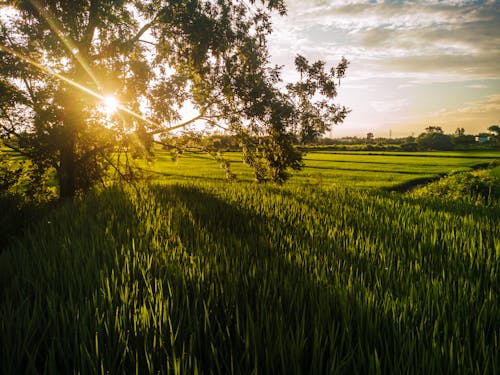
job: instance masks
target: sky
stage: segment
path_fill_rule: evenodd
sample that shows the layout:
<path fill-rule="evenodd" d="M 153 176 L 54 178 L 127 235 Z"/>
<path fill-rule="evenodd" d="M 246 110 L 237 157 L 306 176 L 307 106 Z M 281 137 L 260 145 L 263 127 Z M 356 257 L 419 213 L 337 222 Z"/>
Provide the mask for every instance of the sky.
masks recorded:
<path fill-rule="evenodd" d="M 421 134 L 427 126 L 441 126 L 446 133 L 453 133 L 457 127 L 465 129 L 466 134 L 485 132 L 489 126 L 500 123 L 500 1 L 467 1 L 463 0 L 430 1 L 287 0 L 288 16 L 274 18 L 274 31 L 269 41 L 272 64 L 283 65 L 283 79 L 296 79 L 293 62 L 297 53 L 313 60 L 322 59 L 329 65 L 336 65 L 344 55 L 350 62 L 346 78 L 341 81 L 337 102 L 350 108 L 351 112 L 343 124 L 336 125 L 329 136 L 335 137 L 352 136 L 365 137 L 368 132 L 374 133 L 375 137 L 400 137 Z"/>

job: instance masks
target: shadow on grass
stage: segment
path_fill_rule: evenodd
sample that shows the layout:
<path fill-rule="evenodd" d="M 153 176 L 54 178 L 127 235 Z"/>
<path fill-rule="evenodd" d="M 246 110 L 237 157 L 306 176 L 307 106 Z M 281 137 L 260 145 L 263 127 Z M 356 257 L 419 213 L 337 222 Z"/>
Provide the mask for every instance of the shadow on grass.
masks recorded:
<path fill-rule="evenodd" d="M 216 319 L 227 325 L 228 337 L 224 335 L 211 343 L 231 358 L 241 358 L 240 371 L 252 371 L 268 373 L 368 373 L 376 370 L 376 357 L 382 361 L 382 368 L 389 369 L 400 361 L 403 336 L 399 335 L 390 318 L 370 304 L 361 305 L 357 297 L 343 289 L 318 281 L 308 268 L 307 261 L 301 265 L 294 260 L 303 255 L 297 252 L 293 244 L 315 243 L 303 228 L 292 227 L 288 224 L 269 221 L 274 219 L 248 209 L 231 204 L 208 192 L 194 187 L 173 186 L 159 188 L 155 195 L 163 198 L 162 202 L 167 207 L 177 201 L 190 211 L 178 224 L 177 230 L 186 249 L 201 249 L 202 253 L 191 253 L 192 256 L 200 256 L 211 265 L 214 274 L 206 279 L 220 285 L 220 294 L 210 296 L 219 315 Z M 346 265 L 359 268 L 359 272 L 373 273 L 366 268 L 377 267 L 347 251 L 341 254 L 346 258 Z M 282 230 L 284 236 L 291 236 L 293 243 L 285 245 L 269 232 L 270 228 L 274 231 Z M 206 349 L 200 346 L 195 356 L 202 358 Z M 253 328 L 241 333 L 240 324 Z M 221 372 L 230 372 L 231 367 L 223 367 Z M 209 236 L 196 236 L 201 231 Z M 206 359 L 210 369 L 212 359 Z M 229 336 L 237 339 L 228 342 Z M 208 291 L 215 287 L 207 286 Z M 196 298 L 207 298 L 201 295 Z"/>
<path fill-rule="evenodd" d="M 306 163 L 311 161 L 328 163 L 331 164 L 339 163 L 356 164 L 379 165 L 400 165 L 402 164 L 400 160 L 396 160 L 389 162 L 383 162 L 371 160 L 364 161 L 348 160 L 340 160 L 334 159 L 330 160 L 326 159 L 319 159 L 305 158 Z M 460 167 L 455 164 L 447 164 L 425 163 L 406 164 L 412 167 L 426 167 L 447 166 L 453 168 Z M 480 165 L 487 165 L 490 163 L 481 163 Z"/>
<path fill-rule="evenodd" d="M 438 180 L 446 174 L 438 174 L 438 175 L 422 177 L 417 178 L 402 182 L 403 183 L 396 184 L 389 187 L 382 188 L 382 190 L 387 191 L 401 192 L 406 192 L 418 187 L 425 185 Z"/>
<path fill-rule="evenodd" d="M 453 154 L 447 155 L 439 154 L 434 154 L 431 152 L 424 154 L 418 154 L 410 152 L 405 153 L 401 151 L 392 152 L 368 152 L 350 151 L 332 152 L 328 151 L 327 154 L 342 155 L 349 155 L 372 156 L 381 156 L 388 157 L 386 156 L 399 157 L 409 157 L 413 158 L 417 157 L 422 158 L 447 158 L 470 159 L 487 159 L 498 160 L 498 156 L 486 155 L 461 155 Z M 322 153 L 321 151 L 308 151 L 309 152 L 306 154 L 313 155 L 315 152 Z M 492 151 L 489 149 L 488 153 Z"/>
<path fill-rule="evenodd" d="M 412 314 L 398 318 L 399 301 L 384 309 L 383 299 L 393 294 L 401 274 L 392 283 L 377 253 L 366 255 L 347 247 L 342 235 L 331 238 L 325 230 L 310 231 L 304 214 L 295 221 L 286 220 L 278 214 L 297 197 L 314 214 L 330 210 L 307 197 L 307 192 L 289 192 L 273 212 L 245 200 L 244 194 L 232 200 L 211 188 L 185 184 L 153 187 L 136 197 L 117 189 L 107 191 L 70 206 L 55 217 L 56 226 L 39 228 L 18 250 L 29 252 L 29 256 L 14 263 L 21 274 L 0 311 L 2 316 L 0 363 L 9 364 L 16 347 L 20 354 L 9 373 L 43 372 L 47 369 L 62 373 L 101 371 L 95 364 L 103 363 L 104 372 L 123 373 L 135 368 L 140 373 L 165 372 L 175 356 L 187 374 L 195 365 L 207 373 L 402 373 L 407 372 L 454 373 L 456 363 L 447 350 L 434 350 L 430 341 L 435 321 L 424 321 L 423 331 L 415 328 Z M 395 224 L 373 222 L 364 226 L 350 218 L 343 224 L 346 230 L 353 228 L 361 240 L 372 239 L 374 226 L 393 233 Z M 141 320 L 142 307 L 161 308 L 162 314 Z M 124 294 L 136 290 L 137 296 L 127 306 Z M 158 305 L 148 305 L 147 295 L 154 297 Z M 439 305 L 439 296 L 430 296 L 430 302 Z M 256 188 L 254 200 L 267 189 Z M 114 281 L 120 287 L 117 291 L 109 288 Z M 394 253 L 395 262 L 405 255 Z M 274 188 L 272 194 L 281 194 L 281 189 Z M 437 344 L 447 345 L 437 337 Z"/>
<path fill-rule="evenodd" d="M 363 169 L 349 168 L 337 167 L 315 166 L 307 166 L 306 169 L 316 169 L 336 171 L 337 170 L 345 171 L 360 172 L 366 172 L 382 174 L 397 174 L 414 175 L 418 175 L 429 174 L 429 172 L 404 171 L 398 170 L 390 170 L 368 169 Z"/>
<path fill-rule="evenodd" d="M 4 193 L 0 195 L 0 224 L 0 254 L 10 245 L 20 238 L 28 231 L 34 227 L 46 216 L 49 211 L 55 207 L 55 203 L 38 203 L 38 204 L 27 202 L 23 197 Z"/>

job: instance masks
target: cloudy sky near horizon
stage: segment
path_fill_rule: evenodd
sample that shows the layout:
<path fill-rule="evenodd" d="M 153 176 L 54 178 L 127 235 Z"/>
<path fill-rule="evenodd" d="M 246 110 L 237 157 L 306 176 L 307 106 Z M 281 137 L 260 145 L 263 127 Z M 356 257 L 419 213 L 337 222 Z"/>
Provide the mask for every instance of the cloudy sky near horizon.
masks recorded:
<path fill-rule="evenodd" d="M 336 65 L 342 55 L 350 61 L 347 78 L 342 81 L 337 102 L 352 109 L 345 123 L 334 127 L 331 136 L 338 137 L 351 135 L 364 136 L 372 131 L 377 137 L 417 135 L 428 125 L 442 126 L 446 132 L 452 132 L 458 127 L 463 127 L 469 135 L 484 131 L 491 125 L 500 123 L 500 1 L 469 1 L 465 0 L 431 1 L 290 0 L 286 0 L 288 7 L 288 16 L 274 19 L 274 32 L 269 45 L 273 63 L 284 66 L 283 78 L 294 78 L 293 61 L 295 54 L 299 53 L 311 59 L 323 59 L 330 65 Z"/>

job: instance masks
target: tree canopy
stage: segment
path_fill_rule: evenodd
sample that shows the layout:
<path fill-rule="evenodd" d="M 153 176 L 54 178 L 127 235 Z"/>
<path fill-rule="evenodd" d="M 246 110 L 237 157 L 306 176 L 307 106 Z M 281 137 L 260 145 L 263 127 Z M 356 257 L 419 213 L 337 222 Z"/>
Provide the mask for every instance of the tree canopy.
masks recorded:
<path fill-rule="evenodd" d="M 1 4 L 0 31 L 0 115 L 1 135 L 5 144 L 26 156 L 37 167 L 32 170 L 41 175 L 51 169 L 56 171 L 61 197 L 70 197 L 89 188 L 109 174 L 111 168 L 119 179 L 132 179 L 135 172 L 131 162 L 135 156 L 148 153 L 155 138 L 197 122 L 236 134 L 243 147 L 246 162 L 254 168 L 256 179 L 283 182 L 288 178 L 290 169 L 301 169 L 303 157 L 293 144 L 313 140 L 344 119 L 349 110 L 334 103 L 339 80 L 344 77 L 348 62 L 343 58 L 337 66 L 327 69 L 322 61 L 311 63 L 301 55 L 294 60 L 301 80 L 285 85 L 281 82 L 280 67 L 271 67 L 266 37 L 272 32 L 271 13 L 286 14 L 284 0 L 146 0 L 11 0 Z M 117 110 L 106 109 L 105 99 L 116 100 Z M 183 117 L 186 105 L 192 107 L 192 118 Z"/>
<path fill-rule="evenodd" d="M 498 125 L 492 125 L 488 127 L 488 130 L 493 133 L 494 133 L 494 137 L 497 144 L 500 144 L 500 126 Z"/>
<path fill-rule="evenodd" d="M 428 126 L 425 133 L 420 134 L 417 138 L 417 144 L 419 149 L 424 150 L 449 150 L 453 149 L 453 144 L 451 135 L 444 134 L 442 127 L 436 126 Z"/>

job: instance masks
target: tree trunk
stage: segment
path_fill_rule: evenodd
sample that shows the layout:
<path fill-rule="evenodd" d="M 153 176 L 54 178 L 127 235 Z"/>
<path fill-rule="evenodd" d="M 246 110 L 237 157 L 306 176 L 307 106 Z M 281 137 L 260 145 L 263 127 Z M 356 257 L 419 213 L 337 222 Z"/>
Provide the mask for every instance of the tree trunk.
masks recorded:
<path fill-rule="evenodd" d="M 77 164 L 77 136 L 82 116 L 80 109 L 78 100 L 73 100 L 73 103 L 64 103 L 65 105 L 63 125 L 61 129 L 59 151 L 60 151 L 59 160 L 59 166 L 58 175 L 61 199 L 70 198 L 74 198 L 78 189 L 77 179 L 78 171 L 76 170 Z"/>
<path fill-rule="evenodd" d="M 67 136 L 60 150 L 60 162 L 58 174 L 60 189 L 60 199 L 70 198 L 74 198 L 77 189 L 75 168 L 76 164 L 75 143 L 75 139 L 74 134 L 66 134 Z"/>

